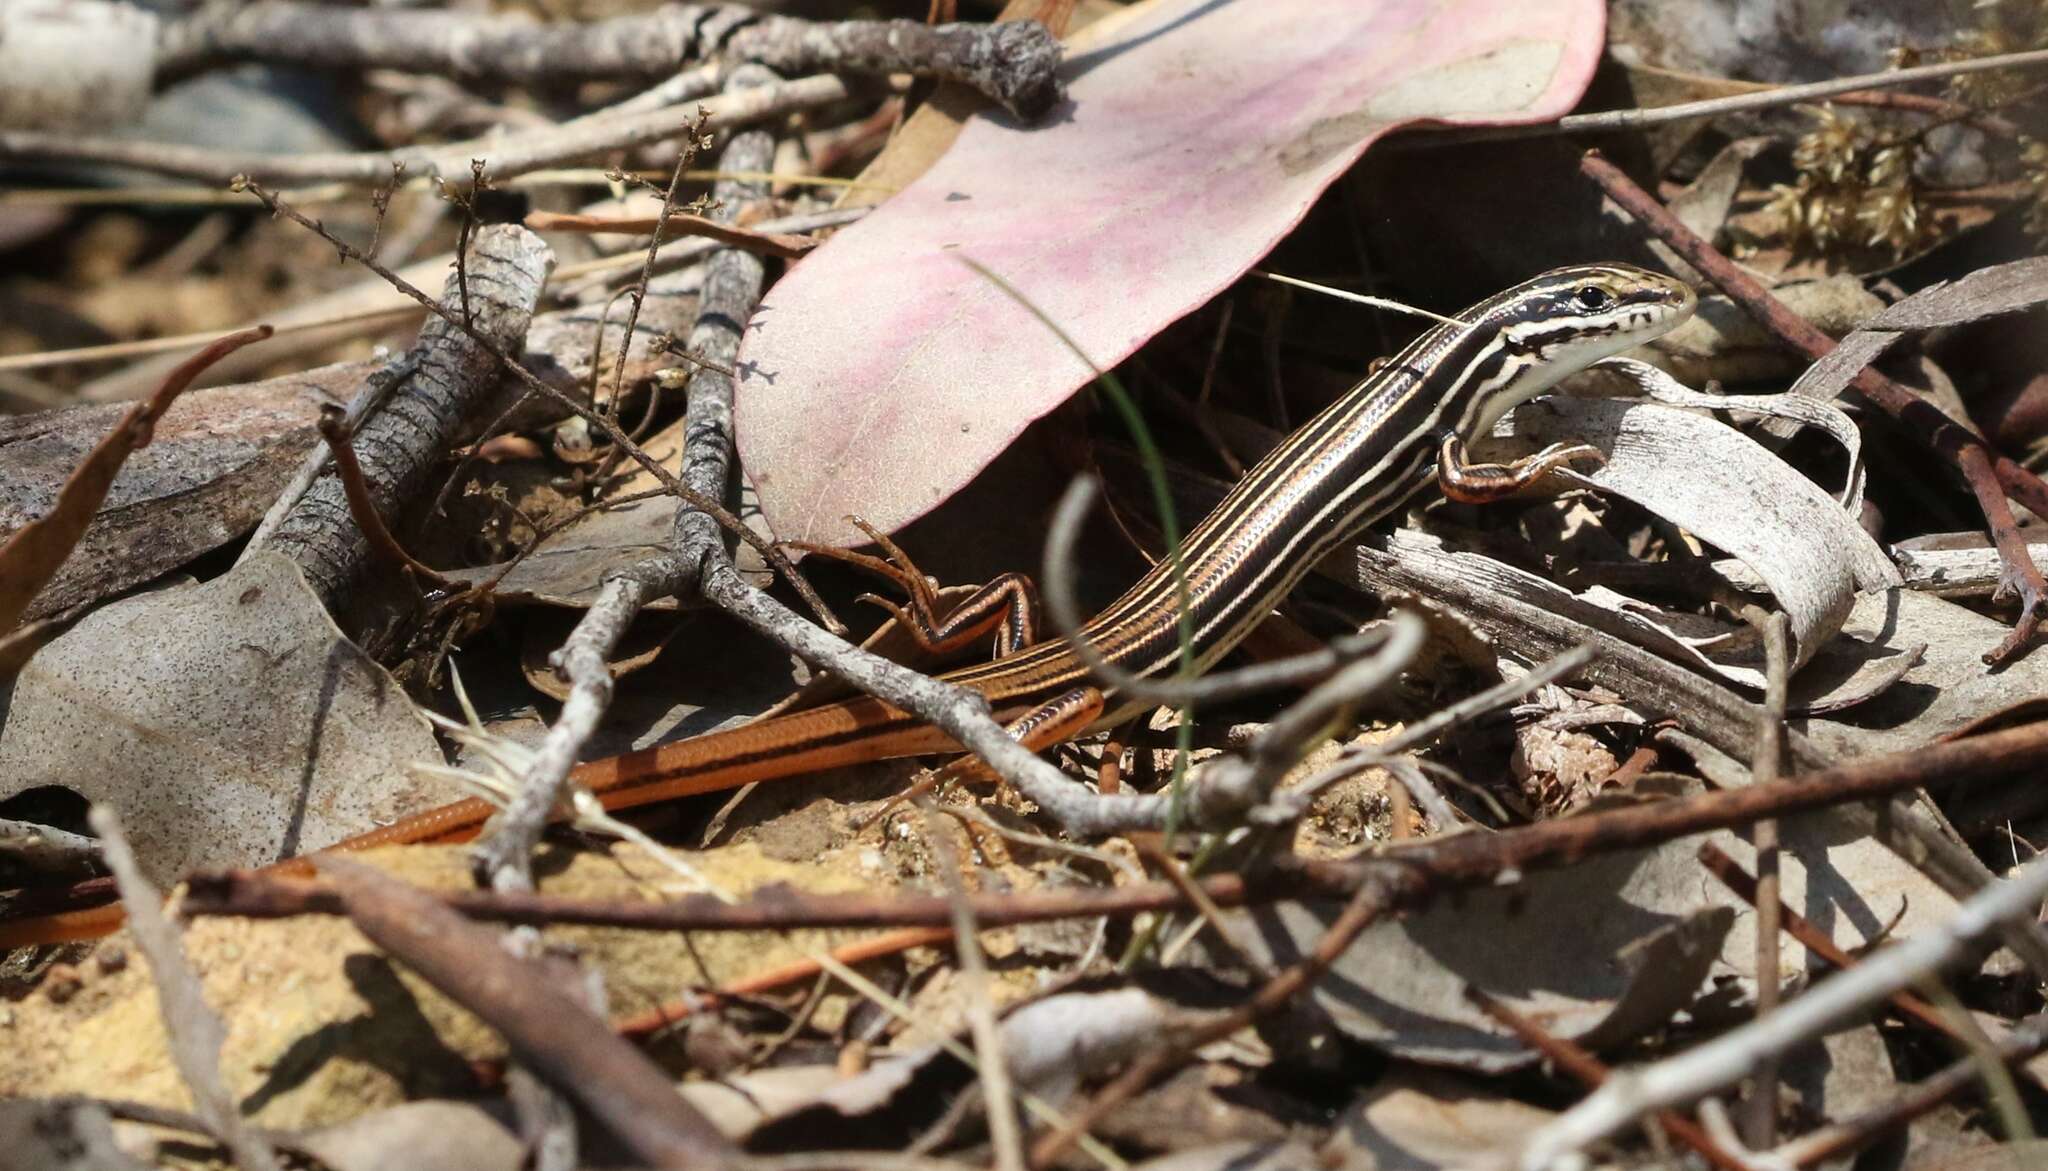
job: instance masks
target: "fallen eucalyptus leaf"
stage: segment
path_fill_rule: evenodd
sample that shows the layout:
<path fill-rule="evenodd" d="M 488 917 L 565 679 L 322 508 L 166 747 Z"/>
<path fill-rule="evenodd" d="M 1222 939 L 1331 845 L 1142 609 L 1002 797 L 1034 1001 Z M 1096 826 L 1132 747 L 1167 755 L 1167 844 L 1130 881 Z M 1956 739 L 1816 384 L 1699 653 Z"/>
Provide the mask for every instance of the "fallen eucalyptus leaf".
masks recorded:
<path fill-rule="evenodd" d="M 353 381 L 357 368 L 345 366 L 148 405 L 73 408 L 0 421 L 0 533 L 8 533 L 7 549 L 35 555 L 36 564 L 0 564 L 0 633 L 21 616 L 45 617 L 151 579 L 253 526 L 311 434 L 322 392 Z M 40 541 L 41 554 L 26 546 L 35 533 L 59 531 L 61 542 Z"/>
<path fill-rule="evenodd" d="M 956 492 L 1022 431 L 1092 377 L 1093 371 L 1029 310 L 963 262 L 984 264 L 1065 331 L 1091 360 L 1107 367 L 1236 279 L 1297 223 L 1317 197 L 1381 133 L 1423 120 L 1462 124 L 1543 121 L 1575 103 L 1599 54 L 1602 5 L 1584 0 L 1533 0 L 1513 6 L 1454 0 L 1428 5 L 1267 0 L 1255 6 L 1172 0 L 1123 25 L 1108 44 L 1075 45 L 1062 72 L 1071 99 L 1062 117 L 1032 129 L 993 115 L 976 116 L 941 161 L 893 198 L 800 263 L 766 295 L 741 344 L 736 432 L 744 464 L 777 536 L 836 544 L 863 540 L 842 518 L 852 512 L 891 532 Z"/>
<path fill-rule="evenodd" d="M 386 672 L 340 633 L 295 566 L 280 555 L 264 554 L 209 582 L 158 590 L 103 606 L 44 647 L 0 696 L 0 793 L 10 795 L 41 786 L 61 786 L 116 809 L 131 830 L 144 871 L 157 882 L 172 881 L 193 867 L 254 866 L 323 846 L 433 803 L 442 793 L 410 778 L 407 765 L 441 756 L 429 727 Z"/>

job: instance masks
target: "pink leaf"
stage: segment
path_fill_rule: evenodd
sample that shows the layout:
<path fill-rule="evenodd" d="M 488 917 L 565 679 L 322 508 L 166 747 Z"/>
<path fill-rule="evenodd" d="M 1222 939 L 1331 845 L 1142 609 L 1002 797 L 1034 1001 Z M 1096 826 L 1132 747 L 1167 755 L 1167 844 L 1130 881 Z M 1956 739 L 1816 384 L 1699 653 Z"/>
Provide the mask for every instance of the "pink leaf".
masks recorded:
<path fill-rule="evenodd" d="M 1319 194 L 1388 129 L 1423 119 L 1465 125 L 1547 121 L 1571 109 L 1591 75 L 1603 41 L 1601 0 L 1256 0 L 1160 0 L 1123 25 L 1106 45 L 1072 48 L 1064 70 L 1071 100 L 1034 129 L 997 115 L 978 115 L 931 171 L 801 263 L 767 295 L 742 344 L 736 437 L 769 524 L 779 537 L 845 544 L 862 539 L 842 518 L 855 512 L 886 531 L 915 519 L 958 490 L 1033 421 L 1089 380 L 1091 373 L 1044 325 L 960 260 L 964 254 L 1009 280 L 1105 369 L 1236 280 L 1302 219 Z"/>

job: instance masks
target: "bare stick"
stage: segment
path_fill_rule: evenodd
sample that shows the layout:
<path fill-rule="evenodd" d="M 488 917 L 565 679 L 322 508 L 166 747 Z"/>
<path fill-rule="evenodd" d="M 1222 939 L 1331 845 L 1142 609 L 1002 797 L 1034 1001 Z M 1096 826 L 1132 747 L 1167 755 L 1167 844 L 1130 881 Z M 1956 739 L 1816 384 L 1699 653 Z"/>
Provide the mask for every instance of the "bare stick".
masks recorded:
<path fill-rule="evenodd" d="M 961 972 L 977 1070 L 983 1092 L 991 1140 L 996 1156 L 996 1171 L 1024 1171 L 1025 1164 L 1011 1081 L 1000 1028 L 996 1019 L 987 963 L 980 944 L 977 924 L 967 897 L 951 837 L 938 831 L 929 802 L 920 802 L 926 836 L 945 885 L 950 920 Z"/>
<path fill-rule="evenodd" d="M 362 864 L 328 857 L 318 864 L 342 894 L 349 917 L 370 940 L 501 1033 L 524 1064 L 542 1073 L 550 1085 L 572 1095 L 646 1164 L 661 1167 L 722 1167 L 737 1155 L 730 1142 L 674 1089 L 667 1075 L 630 1044 L 617 1037 L 597 1015 L 559 988 L 541 965 L 508 954 L 491 931 L 463 920 L 426 894 Z"/>
<path fill-rule="evenodd" d="M 1756 92 L 1666 106 L 1569 115 L 1550 123 L 1448 133 L 1432 132 L 1417 137 L 1416 142 L 1429 144 L 1633 130 L 1691 119 L 1755 111 L 1820 100 L 1857 91 L 1916 83 L 1999 69 L 2032 69 L 2048 66 L 2048 50 L 2029 51 L 1852 76 L 1799 85 L 1775 87 Z"/>
<path fill-rule="evenodd" d="M 1761 784 L 1778 780 L 1783 765 L 1785 720 L 1791 659 L 1789 618 L 1782 610 L 1763 615 L 1756 606 L 1745 607 L 1744 617 L 1760 628 L 1766 653 L 1766 686 L 1764 702 L 1758 716 L 1757 742 L 1751 765 L 1752 783 Z M 1779 828 L 1776 818 L 1758 821 L 1751 834 L 1758 864 L 1757 935 L 1756 945 L 1758 989 L 1755 1015 L 1760 1021 L 1777 1010 L 1781 997 L 1779 979 L 1781 926 Z M 1744 1142 L 1753 1150 L 1776 1145 L 1779 1073 L 1775 1060 L 1761 1063 L 1753 1082 Z"/>
<path fill-rule="evenodd" d="M 159 37 L 159 73 L 174 77 L 218 61 L 255 60 L 352 71 L 378 68 L 547 86 L 669 74 L 694 59 L 720 57 L 729 63 L 756 62 L 784 74 L 855 71 L 883 75 L 903 73 L 967 84 L 1022 118 L 1036 118 L 1060 99 L 1058 42 L 1036 21 L 931 26 L 908 20 L 820 22 L 766 15 L 738 6 L 668 5 L 653 12 L 586 23 L 539 24 L 509 16 L 406 9 L 357 9 L 269 0 L 225 9 L 211 9 L 165 25 Z"/>
<path fill-rule="evenodd" d="M 1832 1025 L 1878 1004 L 1897 991 L 1936 974 L 1969 955 L 2004 922 L 2035 915 L 2048 891 L 2048 857 L 2031 861 L 2009 881 L 1997 883 L 1960 905 L 1950 922 L 1894 945 L 1847 972 L 1839 972 L 1768 1017 L 1760 1018 L 1672 1058 L 1638 1070 L 1616 1072 L 1599 1090 L 1531 1136 L 1518 1161 L 1523 1171 L 1545 1171 L 1573 1153 L 1629 1125 L 1650 1111 L 1678 1106 L 1729 1085 L 1754 1072 L 1760 1063 L 1824 1033 Z"/>
<path fill-rule="evenodd" d="M 0 131 L 0 161 L 60 161 L 108 163 L 223 185 L 242 175 L 263 183 L 347 182 L 371 185 L 387 182 L 395 167 L 411 177 L 426 176 L 460 187 L 471 183 L 471 160 L 488 159 L 487 177 L 494 183 L 535 170 L 669 140 L 696 119 L 699 109 L 666 108 L 597 114 L 540 130 L 458 142 L 354 153 L 264 154 L 36 131 Z M 857 91 L 836 75 L 799 78 L 774 88 L 706 98 L 700 107 L 721 128 L 744 125 L 845 100 Z"/>
<path fill-rule="evenodd" d="M 89 813 L 89 822 L 101 841 L 104 859 L 114 873 L 136 942 L 146 956 L 157 992 L 162 1024 L 169 1036 L 173 1059 L 210 1134 L 219 1138 L 243 1171 L 277 1171 L 279 1165 L 268 1143 L 244 1125 L 235 1096 L 228 1090 L 219 1068 L 226 1028 L 205 999 L 201 980 L 186 958 L 178 930 L 164 914 L 162 894 L 143 875 L 112 808 L 95 805 Z"/>
<path fill-rule="evenodd" d="M 806 581 L 773 543 L 761 537 L 716 501 L 693 492 L 623 432 L 612 419 L 545 382 L 462 320 L 461 316 L 446 309 L 402 277 L 326 231 L 322 225 L 304 216 L 259 185 L 244 178 L 239 182 L 276 213 L 288 217 L 327 240 L 345 258 L 356 261 L 476 342 L 530 392 L 538 393 L 594 425 L 674 495 L 715 518 L 720 525 L 757 549 L 772 568 L 782 575 L 829 628 L 836 631 L 845 630 Z"/>
<path fill-rule="evenodd" d="M 428 319 L 413 350 L 417 371 L 389 393 L 383 409 L 369 416 L 355 431 L 353 447 L 378 514 L 391 517 L 426 490 L 427 480 L 464 425 L 499 384 L 499 354 L 515 355 L 521 348 L 542 287 L 553 265 L 552 254 L 536 236 L 514 225 L 500 225 L 478 233 L 474 263 L 468 265 L 472 314 Z M 312 484 L 271 533 L 270 546 L 294 558 L 330 609 L 339 601 L 369 555 L 369 538 L 354 523 L 341 479 L 331 469 Z M 463 299 L 461 274 L 451 274 L 439 308 L 458 311 Z"/>
<path fill-rule="evenodd" d="M 587 233 L 657 234 L 667 232 L 679 236 L 704 238 L 723 245 L 784 259 L 798 259 L 816 247 L 820 241 L 812 237 L 765 232 L 724 223 L 711 218 L 668 209 L 662 216 L 624 217 L 543 212 L 530 212 L 524 219 L 525 226 L 534 231 L 565 231 Z"/>

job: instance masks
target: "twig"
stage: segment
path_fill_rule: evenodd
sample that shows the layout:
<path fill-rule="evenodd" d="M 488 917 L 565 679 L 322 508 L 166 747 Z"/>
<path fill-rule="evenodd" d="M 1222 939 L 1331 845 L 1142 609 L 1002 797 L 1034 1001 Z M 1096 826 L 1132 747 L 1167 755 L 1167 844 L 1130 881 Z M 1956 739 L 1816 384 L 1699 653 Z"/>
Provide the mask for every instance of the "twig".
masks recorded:
<path fill-rule="evenodd" d="M 90 825 L 101 841 L 104 858 L 117 881 L 137 945 L 146 956 L 157 993 L 161 1022 L 169 1037 L 173 1060 L 209 1133 L 219 1139 L 243 1171 L 278 1171 L 278 1161 L 268 1142 L 244 1125 L 236 1098 L 228 1089 L 221 1074 L 220 1059 L 226 1028 L 205 999 L 201 981 L 185 955 L 179 933 L 164 913 L 162 896 L 143 874 L 112 808 L 96 805 L 88 813 Z"/>
<path fill-rule="evenodd" d="M 1785 933 L 1833 967 L 1843 970 L 1856 966 L 1858 961 L 1835 944 L 1829 935 L 1779 899 L 1778 917 Z M 1757 880 L 1716 844 L 1710 841 L 1699 847 L 1698 856 L 1703 866 L 1739 898 L 1760 908 L 1764 897 Z M 1891 996 L 1890 1002 L 1903 1016 L 1946 1036 L 1953 1036 L 1953 1028 L 1934 1006 L 1908 992 L 1902 991 Z"/>
<path fill-rule="evenodd" d="M 629 305 L 613 379 L 609 410 L 615 415 L 618 401 L 624 393 L 625 368 L 641 310 L 652 279 L 654 266 L 668 218 L 677 212 L 677 199 L 684 172 L 709 140 L 705 132 L 705 120 L 701 118 L 696 123 L 688 127 L 682 137 L 682 145 L 663 196 L 661 211 L 655 220 L 644 255 L 640 280 L 627 293 Z M 596 400 L 598 388 L 598 361 L 593 357 L 591 397 Z M 603 332 L 601 327 L 597 332 L 596 342 L 601 351 Z M 723 499 L 722 484 L 720 492 L 708 494 Z"/>
<path fill-rule="evenodd" d="M 0 818 L 0 856 L 11 863 L 43 874 L 76 876 L 94 874 L 102 865 L 100 842 L 96 838 L 32 822 Z"/>
<path fill-rule="evenodd" d="M 1567 1075 L 1589 1087 L 1597 1087 L 1607 1079 L 1610 1071 L 1604 1063 L 1569 1039 L 1557 1036 L 1503 1002 L 1475 986 L 1468 986 L 1465 991 L 1466 998 Z M 1676 1111 L 1664 1110 L 1655 1115 L 1657 1124 L 1712 1165 L 1725 1171 L 1755 1171 L 1748 1164 L 1728 1153 L 1697 1124 Z"/>
<path fill-rule="evenodd" d="M 1755 1071 L 1758 1064 L 1825 1032 L 1828 1027 L 1885 1000 L 1893 992 L 1930 977 L 1966 956 L 2002 922 L 2036 914 L 2048 889 L 2048 857 L 2031 861 L 2009 881 L 1998 883 L 1960 905 L 1949 922 L 1890 947 L 1852 969 L 1837 973 L 1768 1017 L 1756 1019 L 1697 1047 L 1640 1070 L 1618 1072 L 1595 1093 L 1532 1135 L 1518 1162 L 1525 1171 L 1542 1171 L 1654 1110 L 1677 1106 L 1726 1086 Z"/>
<path fill-rule="evenodd" d="M 1548 123 L 1445 133 L 1433 131 L 1415 138 L 1416 143 L 1430 145 L 1555 135 L 1629 131 L 1691 119 L 1762 110 L 1823 99 L 1862 90 L 1904 85 L 1999 69 L 2039 68 L 2048 65 L 2048 50 L 2030 51 L 1858 75 L 1666 106 L 1569 115 Z"/>
<path fill-rule="evenodd" d="M 442 590 L 461 590 L 463 583 L 450 579 L 411 556 L 391 533 L 376 509 L 371 489 L 354 454 L 351 431 L 344 423 L 345 409 L 331 404 L 323 404 L 318 424 L 320 434 L 331 454 L 336 476 L 343 489 L 350 516 L 356 527 L 366 538 L 371 555 L 398 573 Z"/>
<path fill-rule="evenodd" d="M 1982 1057 L 1969 1053 L 1913 1086 L 1893 1101 L 1839 1121 L 1826 1128 L 1791 1141 L 1771 1152 L 1773 1157 L 1803 1168 L 1833 1163 L 1846 1154 L 1857 1151 L 1933 1109 L 1984 1077 Z M 1997 1058 L 2011 1065 L 2028 1059 L 2048 1048 L 2048 1017 L 2037 1016 L 2016 1026 L 1994 1045 Z"/>
<path fill-rule="evenodd" d="M 1590 646 L 1575 646 L 1540 663 L 1524 673 L 1455 702 L 1403 727 L 1400 731 L 1380 743 L 1346 749 L 1337 760 L 1282 794 L 1274 804 L 1280 807 L 1275 816 L 1291 820 L 1302 815 L 1317 794 L 1329 786 L 1372 767 L 1392 767 L 1402 754 L 1436 739 L 1453 726 L 1514 701 L 1535 690 L 1575 674 L 1593 663 L 1597 655 Z M 1446 810 L 1431 808 L 1432 818 L 1441 818 Z M 1456 823 L 1453 819 L 1444 823 L 1446 828 Z"/>
<path fill-rule="evenodd" d="M 0 372 L 119 360 L 168 353 L 218 339 L 219 331 L 203 331 L 192 333 L 132 341 L 0 356 Z M 270 327 L 273 336 L 285 336 L 293 333 L 357 322 L 385 322 L 415 315 L 417 310 L 406 306 L 379 308 L 301 322 L 293 322 Z"/>
<path fill-rule="evenodd" d="M 690 492 L 678 510 L 668 553 L 608 575 L 593 605 L 551 659 L 571 690 L 503 814 L 473 850 L 474 867 L 493 889 L 531 889 L 530 856 L 552 812 L 560 802 L 574 764 L 610 704 L 614 686 L 608 656 L 648 600 L 666 593 L 688 600 L 696 595 L 701 564 L 709 557 L 725 558 L 718 518 L 692 506 L 696 500 L 723 501 L 729 487 L 732 444 L 732 377 L 701 366 L 689 381 L 682 480 Z M 737 351 L 740 332 L 758 305 L 765 273 L 759 258 L 737 249 L 720 249 L 709 257 L 690 349 L 729 366 Z M 756 171 L 773 162 L 773 135 L 749 131 L 732 137 L 721 155 L 721 165 Z M 715 191 L 728 216 L 761 188 L 756 183 L 721 182 Z M 736 71 L 732 84 L 743 89 L 767 88 L 776 80 L 764 70 L 752 67 Z M 630 339 L 640 300 L 637 290 L 625 337 Z M 672 208 L 676 184 L 673 180 L 665 196 L 664 215 Z M 651 270 L 655 250 L 650 246 L 645 264 Z"/>
<path fill-rule="evenodd" d="M 1046 1135 L 1032 1147 L 1031 1165 L 1039 1169 L 1048 1166 L 1111 1111 L 1190 1058 L 1202 1046 L 1228 1036 L 1288 1004 L 1297 995 L 1317 982 L 1335 961 L 1388 909 L 1385 892 L 1368 886 L 1359 889 L 1304 958 L 1265 981 L 1244 1003 L 1212 1022 L 1196 1028 L 1137 1059 L 1090 1101 L 1087 1108 L 1063 1127 Z"/>
<path fill-rule="evenodd" d="M 158 73 L 173 78 L 217 61 L 254 60 L 336 69 L 381 68 L 554 87 L 579 81 L 659 77 L 697 58 L 721 57 L 729 64 L 754 61 L 784 74 L 852 71 L 936 78 L 966 84 L 1023 118 L 1037 118 L 1060 99 L 1058 42 L 1037 22 L 929 26 L 909 20 L 818 22 L 762 14 L 739 6 L 669 5 L 650 13 L 581 24 L 540 24 L 508 16 L 402 9 L 353 9 L 272 0 L 194 15 L 165 25 L 159 37 Z"/>
<path fill-rule="evenodd" d="M 2009 496 L 2039 515 L 2048 516 L 2048 484 L 1986 447 L 1986 443 L 1907 388 L 1866 366 L 1852 383 L 1866 397 L 1956 465 L 1976 496 L 2006 565 L 2006 586 L 2020 592 L 2023 611 L 2012 635 L 1984 659 L 1993 666 L 2008 661 L 2030 642 L 2041 617 L 2036 610 L 2048 597 L 2048 589 L 2019 535 L 2004 497 Z M 1681 222 L 1658 201 L 1596 152 L 1589 152 L 1581 159 L 1581 171 L 1627 212 L 1727 294 L 1780 342 L 1816 362 L 1838 344 L 1777 300 L 1768 290 Z M 2048 62 L 2048 51 L 2020 55 Z"/>
<path fill-rule="evenodd" d="M 566 266 L 559 272 L 561 296 L 572 300 L 613 278 L 633 270 L 638 257 L 631 252 Z M 772 234 L 790 234 L 810 232 L 841 226 L 857 221 L 873 209 L 868 207 L 850 207 L 775 218 L 756 225 L 754 231 Z M 687 237 L 663 245 L 657 255 L 655 273 L 666 272 L 710 253 L 720 246 L 719 241 L 703 238 Z"/>
<path fill-rule="evenodd" d="M 129 167 L 223 185 L 242 175 L 263 183 L 349 182 L 370 185 L 385 182 L 396 167 L 409 176 L 428 176 L 456 186 L 469 182 L 471 160 L 488 159 L 488 177 L 494 182 L 577 159 L 605 155 L 671 139 L 695 120 L 698 111 L 670 107 L 653 110 L 595 114 L 541 130 L 448 143 L 355 153 L 266 154 L 35 131 L 0 131 L 0 160 L 95 162 Z M 768 120 L 793 111 L 827 105 L 855 96 L 855 89 L 835 75 L 798 78 L 773 88 L 706 98 L 700 108 L 719 126 L 728 128 Z"/>
<path fill-rule="evenodd" d="M 544 212 L 529 212 L 523 223 L 534 232 L 565 231 L 589 233 L 655 234 L 659 231 L 673 232 L 677 236 L 704 238 L 723 245 L 783 259 L 799 259 L 821 242 L 812 237 L 768 232 L 726 224 L 703 216 L 671 210 L 660 216 L 622 217 Z"/>
<path fill-rule="evenodd" d="M 1424 898 L 1458 886 L 1496 882 L 1501 874 L 1559 866 L 1604 852 L 1645 847 L 1680 837 L 1872 798 L 1922 785 L 1931 787 L 2026 773 L 2048 763 L 2048 721 L 1855 761 L 1778 781 L 1542 822 L 1498 832 L 1433 837 L 1342 862 L 1273 857 L 1252 873 L 1207 876 L 1196 881 L 1217 905 L 1236 906 L 1277 898 L 1344 897 L 1364 885 L 1381 885 L 1401 898 Z M 563 923 L 655 930 L 767 930 L 821 927 L 943 926 L 951 920 L 946 900 L 927 896 L 776 895 L 738 904 L 692 895 L 660 903 L 587 900 L 530 894 L 450 892 L 439 897 L 466 915 L 495 921 L 541 925 Z M 1057 889 L 967 896 L 975 917 L 986 928 L 1055 919 L 1127 914 L 1183 906 L 1183 895 L 1168 882 L 1135 882 L 1107 890 Z M 185 906 L 187 913 L 273 917 L 340 912 L 332 890 L 274 874 L 230 872 L 193 877 Z"/>
<path fill-rule="evenodd" d="M 326 856 L 316 864 L 340 893 L 349 918 L 375 944 L 503 1035 L 521 1063 L 541 1072 L 551 1085 L 569 1094 L 616 1135 L 637 1158 L 658 1167 L 720 1167 L 739 1154 L 729 1141 L 673 1089 L 669 1076 L 560 987 L 540 965 L 511 956 L 489 930 L 466 921 L 428 895 L 362 864 Z"/>

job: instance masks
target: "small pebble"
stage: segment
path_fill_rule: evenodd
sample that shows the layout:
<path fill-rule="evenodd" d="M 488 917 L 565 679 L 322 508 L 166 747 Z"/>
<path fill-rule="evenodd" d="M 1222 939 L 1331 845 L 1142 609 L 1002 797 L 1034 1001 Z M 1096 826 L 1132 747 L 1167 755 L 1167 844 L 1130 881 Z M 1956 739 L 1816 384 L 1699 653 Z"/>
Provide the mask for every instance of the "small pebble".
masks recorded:
<path fill-rule="evenodd" d="M 41 986 L 48 999 L 55 1004 L 64 1004 L 74 997 L 82 988 L 83 982 L 80 972 L 73 965 L 59 963 L 51 965 L 45 972 Z"/>

